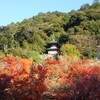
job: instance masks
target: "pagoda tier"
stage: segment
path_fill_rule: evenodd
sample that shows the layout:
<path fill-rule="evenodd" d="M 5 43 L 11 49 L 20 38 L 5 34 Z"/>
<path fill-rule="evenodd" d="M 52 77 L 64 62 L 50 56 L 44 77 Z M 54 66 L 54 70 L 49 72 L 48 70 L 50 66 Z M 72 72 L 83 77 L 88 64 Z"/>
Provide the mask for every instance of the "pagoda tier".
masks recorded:
<path fill-rule="evenodd" d="M 46 49 L 48 54 L 55 55 L 59 53 L 58 51 L 59 51 L 60 46 L 58 42 L 54 40 L 53 40 L 49 42 L 47 42 L 47 49 Z"/>
<path fill-rule="evenodd" d="M 55 45 L 57 48 L 60 48 L 60 43 L 59 45 L 58 41 L 53 40 L 49 42 L 47 42 L 47 48 L 48 48 Z"/>

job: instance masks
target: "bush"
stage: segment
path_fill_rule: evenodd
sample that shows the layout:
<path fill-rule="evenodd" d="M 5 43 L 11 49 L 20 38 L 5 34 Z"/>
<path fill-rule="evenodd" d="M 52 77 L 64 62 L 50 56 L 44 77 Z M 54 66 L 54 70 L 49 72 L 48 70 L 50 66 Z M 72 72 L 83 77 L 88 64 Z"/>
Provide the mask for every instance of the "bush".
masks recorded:
<path fill-rule="evenodd" d="M 63 45 L 62 46 L 60 50 L 61 51 L 61 55 L 77 55 L 79 58 L 81 55 L 79 51 L 74 45 L 70 44 L 65 44 Z"/>
<path fill-rule="evenodd" d="M 20 47 L 16 47 L 16 48 L 8 50 L 8 54 L 11 54 L 15 56 L 21 56 L 21 48 Z"/>
<path fill-rule="evenodd" d="M 35 51 L 26 51 L 26 52 L 22 54 L 23 59 L 24 58 L 28 58 L 26 59 L 31 58 L 32 58 L 34 62 L 35 60 L 36 63 L 40 63 L 42 60 L 40 57 L 39 53 Z"/>
<path fill-rule="evenodd" d="M 89 49 L 84 50 L 83 55 L 83 56 L 88 58 L 92 58 L 96 55 L 93 53 L 93 50 L 88 48 Z"/>
<path fill-rule="evenodd" d="M 0 59 L 6 55 L 4 54 L 3 51 L 0 50 Z"/>

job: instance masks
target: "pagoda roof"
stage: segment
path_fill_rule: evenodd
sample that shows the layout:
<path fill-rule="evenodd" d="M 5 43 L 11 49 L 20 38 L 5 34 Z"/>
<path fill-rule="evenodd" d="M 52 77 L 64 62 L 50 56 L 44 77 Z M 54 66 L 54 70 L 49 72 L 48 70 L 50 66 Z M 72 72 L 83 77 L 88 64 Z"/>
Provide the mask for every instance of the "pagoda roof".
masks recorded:
<path fill-rule="evenodd" d="M 47 50 L 58 50 L 58 48 L 47 48 Z"/>
<path fill-rule="evenodd" d="M 58 43 L 58 41 L 53 40 L 49 42 L 46 42 L 49 44 Z"/>
<path fill-rule="evenodd" d="M 54 45 L 49 48 L 47 49 L 50 50 L 57 50 L 58 48 Z"/>

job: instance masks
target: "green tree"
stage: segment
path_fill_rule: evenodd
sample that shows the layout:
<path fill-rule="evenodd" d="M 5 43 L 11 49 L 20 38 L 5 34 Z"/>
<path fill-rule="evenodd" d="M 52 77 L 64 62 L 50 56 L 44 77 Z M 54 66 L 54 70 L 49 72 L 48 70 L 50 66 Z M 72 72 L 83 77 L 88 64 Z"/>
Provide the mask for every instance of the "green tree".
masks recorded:
<path fill-rule="evenodd" d="M 66 44 L 62 45 L 62 46 L 60 50 L 61 51 L 61 55 L 75 55 L 79 57 L 81 56 L 80 52 L 79 51 L 74 45 L 70 44 Z"/>
<path fill-rule="evenodd" d="M 87 2 L 87 4 L 82 5 L 80 9 L 81 10 L 87 10 L 91 7 L 90 6 Z"/>

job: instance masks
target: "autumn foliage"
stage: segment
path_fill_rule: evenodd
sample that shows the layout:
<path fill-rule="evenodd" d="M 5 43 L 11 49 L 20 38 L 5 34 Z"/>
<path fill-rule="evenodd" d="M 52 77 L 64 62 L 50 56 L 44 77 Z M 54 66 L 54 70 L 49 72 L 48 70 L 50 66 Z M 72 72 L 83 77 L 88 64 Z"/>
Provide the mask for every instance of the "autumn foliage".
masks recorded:
<path fill-rule="evenodd" d="M 39 65 L 35 66 L 32 65 L 32 59 L 24 59 L 17 57 L 19 58 L 16 58 L 12 56 L 10 56 L 2 58 L 1 62 L 0 63 L 0 99 L 7 100 L 14 100 L 12 99 L 17 100 L 42 100 L 42 94 L 46 89 L 46 87 L 43 82 L 44 82 L 46 71 L 46 69 Z"/>
<path fill-rule="evenodd" d="M 100 69 L 99 60 L 97 64 L 96 61 L 87 59 L 85 60 L 76 59 L 76 57 L 72 56 L 64 57 L 66 58 L 61 58 L 58 60 L 52 59 L 48 59 L 41 64 L 36 66 L 32 60 L 33 59 L 23 59 L 19 57 L 15 57 L 10 55 L 10 56 L 5 57 L 0 60 L 0 100 L 99 100 L 100 98 Z"/>

